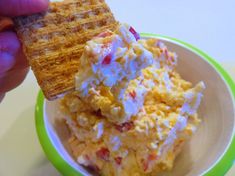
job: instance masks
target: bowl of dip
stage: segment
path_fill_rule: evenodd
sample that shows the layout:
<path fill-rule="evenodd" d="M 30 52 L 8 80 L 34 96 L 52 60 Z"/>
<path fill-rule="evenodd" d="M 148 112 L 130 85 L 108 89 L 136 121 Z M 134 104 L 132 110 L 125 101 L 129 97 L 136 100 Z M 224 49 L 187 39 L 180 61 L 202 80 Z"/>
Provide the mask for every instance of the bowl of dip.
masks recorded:
<path fill-rule="evenodd" d="M 199 109 L 199 116 L 202 121 L 197 131 L 186 144 L 176 160 L 172 171 L 165 173 L 166 176 L 194 176 L 203 175 L 207 176 L 224 175 L 232 165 L 235 158 L 235 140 L 234 136 L 235 122 L 235 85 L 233 81 L 222 67 L 214 60 L 203 52 L 189 44 L 173 38 L 146 33 L 141 35 L 142 38 L 157 38 L 164 42 L 169 49 L 177 53 L 178 57 L 178 64 L 176 69 L 184 79 L 195 84 L 202 80 L 206 86 L 204 93 L 204 97 Z M 58 101 L 47 101 L 43 96 L 41 90 L 38 95 L 35 111 L 36 128 L 39 140 L 44 151 L 47 157 L 62 175 L 68 176 L 85 175 L 93 175 L 83 167 L 77 164 L 71 155 L 66 142 L 68 140 L 69 132 L 63 120 L 63 116 L 59 110 L 59 105 Z"/>

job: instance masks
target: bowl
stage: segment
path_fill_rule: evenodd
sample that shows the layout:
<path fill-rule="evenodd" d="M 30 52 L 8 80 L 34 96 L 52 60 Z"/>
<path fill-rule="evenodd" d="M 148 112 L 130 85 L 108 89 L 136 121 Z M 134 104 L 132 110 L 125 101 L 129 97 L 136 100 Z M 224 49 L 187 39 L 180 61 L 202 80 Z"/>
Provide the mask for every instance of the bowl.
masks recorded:
<path fill-rule="evenodd" d="M 203 120 L 197 131 L 184 147 L 183 150 L 176 159 L 174 167 L 172 171 L 164 175 L 167 176 L 196 176 L 203 175 L 207 176 L 224 175 L 232 165 L 235 158 L 235 139 L 234 135 L 235 123 L 235 85 L 233 81 L 221 66 L 210 57 L 198 49 L 186 43 L 173 38 L 150 34 L 141 34 L 141 38 L 159 38 L 168 46 L 169 50 L 175 51 L 179 57 L 177 69 L 184 79 L 190 81 L 194 84 L 202 80 L 206 85 L 206 89 L 204 93 L 204 97 L 199 109 L 199 117 Z M 67 144 L 68 134 L 68 130 L 63 120 L 63 115 L 60 113 L 58 101 L 52 101 L 50 102 L 44 99 L 42 92 L 40 91 L 37 99 L 35 115 L 36 117 L 36 126 L 38 137 L 45 154 L 55 167 L 65 176 L 92 175 L 85 168 L 77 164 L 73 158 Z"/>

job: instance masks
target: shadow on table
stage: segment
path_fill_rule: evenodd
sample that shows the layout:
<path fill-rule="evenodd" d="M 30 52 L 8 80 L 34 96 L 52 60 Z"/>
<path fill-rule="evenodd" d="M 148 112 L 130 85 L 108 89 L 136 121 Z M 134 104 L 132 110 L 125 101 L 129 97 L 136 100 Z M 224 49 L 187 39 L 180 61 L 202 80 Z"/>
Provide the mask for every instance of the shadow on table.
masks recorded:
<path fill-rule="evenodd" d="M 18 117 L 11 126 L 6 132 L 0 139 L 0 175 L 9 176 L 15 175 L 20 176 L 41 176 L 43 175 L 58 176 L 60 175 L 53 167 L 45 157 L 37 138 L 34 120 L 34 108 L 33 106 L 24 110 Z M 14 110 L 14 108 L 11 109 Z"/>

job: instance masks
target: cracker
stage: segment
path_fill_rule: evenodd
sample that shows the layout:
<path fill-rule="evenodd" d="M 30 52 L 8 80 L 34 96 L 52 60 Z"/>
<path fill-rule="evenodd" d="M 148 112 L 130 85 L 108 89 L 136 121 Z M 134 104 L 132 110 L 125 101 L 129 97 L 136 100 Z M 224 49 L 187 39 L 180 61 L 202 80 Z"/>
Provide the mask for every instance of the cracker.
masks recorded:
<path fill-rule="evenodd" d="M 74 76 L 79 68 L 79 60 L 86 42 L 95 36 L 107 29 L 114 30 L 118 24 L 106 3 L 102 0 L 69 0 L 65 1 L 51 3 L 49 8 L 46 12 L 29 16 L 22 16 L 14 19 L 16 31 L 22 43 L 25 54 L 41 88 L 45 96 L 49 100 L 53 100 L 75 89 L 75 85 Z"/>

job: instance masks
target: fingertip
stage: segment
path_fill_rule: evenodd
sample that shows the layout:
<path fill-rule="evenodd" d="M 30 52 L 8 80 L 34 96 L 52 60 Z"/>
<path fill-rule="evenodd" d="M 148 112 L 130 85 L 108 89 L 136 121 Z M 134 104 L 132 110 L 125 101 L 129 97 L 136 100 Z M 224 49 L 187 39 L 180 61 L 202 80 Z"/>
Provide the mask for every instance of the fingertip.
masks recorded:
<path fill-rule="evenodd" d="M 3 52 L 7 52 L 13 55 L 14 55 L 18 52 L 21 47 L 21 45 L 19 39 L 18 39 L 16 34 L 12 32 L 4 32 L 0 33 L 0 53 Z"/>
<path fill-rule="evenodd" d="M 0 73 L 3 73 L 9 70 L 13 67 L 16 62 L 16 57 L 17 53 L 19 53 L 21 46 L 19 41 L 15 33 L 11 32 L 4 32 L 0 33 Z"/>

